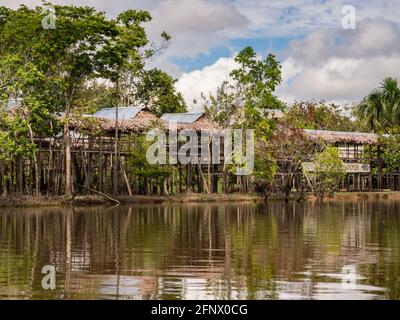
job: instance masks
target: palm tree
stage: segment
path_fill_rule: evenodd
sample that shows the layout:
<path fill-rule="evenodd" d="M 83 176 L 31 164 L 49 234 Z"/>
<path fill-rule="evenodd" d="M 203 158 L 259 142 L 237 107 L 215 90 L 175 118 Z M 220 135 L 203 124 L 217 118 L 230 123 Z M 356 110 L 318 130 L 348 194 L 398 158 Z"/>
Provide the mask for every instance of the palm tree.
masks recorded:
<path fill-rule="evenodd" d="M 395 126 L 400 125 L 400 90 L 398 80 L 390 77 L 383 80 L 379 88 L 375 89 L 363 99 L 357 108 L 356 113 L 359 118 L 367 124 L 372 131 L 382 131 L 387 132 Z"/>

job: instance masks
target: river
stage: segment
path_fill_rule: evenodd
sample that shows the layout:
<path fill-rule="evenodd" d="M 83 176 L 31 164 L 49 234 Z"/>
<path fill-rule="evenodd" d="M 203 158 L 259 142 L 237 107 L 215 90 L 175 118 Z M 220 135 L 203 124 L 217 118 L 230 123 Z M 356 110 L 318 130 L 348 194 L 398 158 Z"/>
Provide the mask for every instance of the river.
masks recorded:
<path fill-rule="evenodd" d="M 145 205 L 87 208 L 0 208 L 0 299 L 400 299 L 400 201 L 366 201 L 289 204 L 276 202 L 265 205 L 260 203 L 220 203 L 165 205 Z M 54 267 L 54 290 L 43 287 L 42 280 L 48 274 L 41 271 L 44 266 Z"/>

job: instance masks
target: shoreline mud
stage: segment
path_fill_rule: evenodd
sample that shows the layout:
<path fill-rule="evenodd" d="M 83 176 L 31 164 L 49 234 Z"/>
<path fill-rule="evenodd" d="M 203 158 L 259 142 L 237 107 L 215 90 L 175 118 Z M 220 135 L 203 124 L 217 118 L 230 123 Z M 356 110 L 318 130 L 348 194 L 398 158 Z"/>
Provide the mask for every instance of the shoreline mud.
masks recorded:
<path fill-rule="evenodd" d="M 207 202 L 211 203 L 224 202 L 264 202 L 264 196 L 257 194 L 252 194 L 248 195 L 242 194 L 181 194 L 183 195 L 163 196 L 147 196 L 143 195 L 127 196 L 117 196 L 113 198 L 117 200 L 123 205 L 144 204 L 160 204 L 165 203 L 169 204 L 176 203 L 203 203 Z M 38 207 L 61 206 L 83 206 L 116 204 L 99 195 L 81 195 L 70 199 L 60 196 L 14 196 L 0 197 L 0 208 L 9 207 Z M 371 201 L 381 200 L 400 201 L 400 191 L 395 192 L 391 191 L 383 191 L 381 192 L 338 192 L 332 197 L 324 198 L 323 202 L 342 201 L 372 200 Z M 283 201 L 283 198 L 275 196 L 270 196 L 267 201 Z M 305 200 L 311 202 L 320 201 L 314 196 L 310 196 Z"/>

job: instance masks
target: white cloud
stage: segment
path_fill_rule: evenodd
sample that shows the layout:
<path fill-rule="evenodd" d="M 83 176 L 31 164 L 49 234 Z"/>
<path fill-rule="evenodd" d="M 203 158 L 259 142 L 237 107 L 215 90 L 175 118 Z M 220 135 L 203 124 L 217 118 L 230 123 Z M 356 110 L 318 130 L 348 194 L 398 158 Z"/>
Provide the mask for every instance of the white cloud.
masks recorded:
<path fill-rule="evenodd" d="M 319 0 L 234 0 L 233 2 L 240 12 L 246 16 L 251 21 L 247 33 L 260 36 L 292 36 L 303 35 L 318 30 L 336 29 L 341 26 L 343 15 L 341 11 L 344 5 L 351 5 L 355 7 L 356 11 L 356 17 L 358 21 L 368 17 L 374 19 L 380 17 L 384 17 L 389 20 L 398 21 L 400 9 L 400 2 L 397 0 L 331 0 L 327 1 Z"/>
<path fill-rule="evenodd" d="M 226 45 L 233 34 L 238 35 L 242 33 L 242 30 L 246 30 L 249 21 L 230 1 L 196 0 L 157 0 L 144 1 L 134 0 L 118 0 L 118 5 L 115 1 L 103 0 L 51 0 L 53 4 L 83 5 L 94 6 L 99 10 L 104 11 L 110 16 L 114 16 L 124 10 L 131 9 L 140 9 L 147 10 L 151 13 L 153 20 L 145 26 L 151 41 L 160 41 L 160 36 L 161 32 L 165 31 L 173 37 L 170 48 L 166 51 L 162 59 L 174 57 L 194 57 L 202 53 L 208 53 L 211 48 Z M 41 0 L 21 0 L 19 3 L 14 0 L 0 0 L 0 5 L 5 5 L 14 8 L 18 7 L 21 2 L 30 6 L 41 5 Z"/>
<path fill-rule="evenodd" d="M 353 58 L 330 58 L 322 67 L 305 67 L 297 69 L 295 73 L 278 89 L 278 95 L 285 101 L 290 102 L 297 100 L 321 100 L 347 102 L 357 101 L 367 94 L 370 90 L 378 85 L 379 81 L 388 76 L 399 77 L 400 73 L 400 57 L 375 57 L 371 58 L 351 59 Z M 290 69 L 292 66 L 292 62 L 288 61 Z M 286 60 L 283 64 L 285 68 Z"/>
<path fill-rule="evenodd" d="M 219 58 L 213 65 L 207 66 L 200 70 L 196 70 L 188 73 L 183 73 L 176 84 L 176 89 L 182 93 L 188 105 L 189 110 L 194 111 L 201 110 L 201 105 L 192 103 L 194 99 L 200 100 L 201 93 L 207 94 L 214 94 L 218 86 L 220 86 L 222 82 L 230 79 L 229 75 L 232 70 L 238 66 L 233 58 Z"/>
<path fill-rule="evenodd" d="M 149 37 L 153 40 L 158 39 L 160 34 L 164 30 L 172 36 L 170 46 L 158 57 L 154 61 L 152 65 L 163 69 L 167 71 L 174 71 L 173 76 L 179 76 L 181 73 L 172 67 L 171 62 L 175 58 L 194 58 L 200 54 L 208 54 L 211 48 L 220 47 L 228 45 L 232 33 L 240 34 L 247 27 L 248 21 L 231 3 L 224 1 L 219 3 L 214 1 L 204 0 L 166 0 L 159 3 L 151 12 L 153 19 L 148 26 Z"/>
<path fill-rule="evenodd" d="M 296 100 L 323 100 L 339 103 L 349 103 L 360 100 L 364 96 L 384 78 L 390 76 L 400 78 L 400 33 L 399 26 L 393 22 L 380 19 L 365 19 L 360 21 L 357 30 L 353 31 L 335 30 L 317 31 L 309 34 L 302 40 L 291 41 L 286 53 L 286 58 L 282 63 L 283 84 L 277 89 L 277 95 L 283 100 L 290 103 Z M 179 79 L 177 87 L 183 94 L 189 106 L 199 108 L 191 104 L 192 100 L 199 97 L 201 92 L 207 93 L 214 92 L 223 80 L 227 80 L 229 73 L 235 66 L 233 58 L 222 58 L 213 64 L 202 69 L 183 74 Z"/>
<path fill-rule="evenodd" d="M 293 41 L 289 46 L 286 59 L 282 65 L 284 83 L 277 91 L 279 96 L 288 103 L 297 100 L 311 99 L 341 102 L 350 102 L 359 100 L 373 88 L 377 86 L 382 79 L 389 76 L 400 77 L 400 33 L 399 26 L 393 22 L 380 19 L 365 19 L 359 22 L 357 30 L 351 31 L 338 30 L 334 32 L 328 31 L 318 31 L 310 34 L 303 40 Z"/>
<path fill-rule="evenodd" d="M 161 31 L 166 31 L 173 36 L 171 47 L 153 62 L 153 66 L 158 66 L 178 77 L 177 88 L 182 91 L 189 106 L 194 98 L 198 98 L 201 92 L 215 92 L 215 88 L 226 78 L 233 66 L 233 60 L 229 58 L 220 59 L 210 66 L 188 73 L 182 73 L 179 67 L 174 62 L 176 58 L 195 58 L 200 54 L 207 54 L 212 48 L 224 46 L 228 47 L 230 39 L 258 37 L 267 39 L 292 36 L 302 40 L 293 40 L 285 51 L 282 67 L 284 83 L 278 89 L 278 95 L 287 101 L 298 99 L 322 99 L 338 101 L 347 101 L 358 100 L 387 76 L 400 77 L 400 35 L 399 26 L 400 0 L 332 0 L 328 1 L 316 0 L 181 0 L 121 0 L 117 1 L 101 0 L 52 0 L 58 4 L 92 5 L 112 16 L 126 9 L 145 9 L 150 11 L 154 19 L 147 27 L 151 40 L 157 40 Z M 357 30 L 341 30 L 342 7 L 349 4 L 356 8 Z M 16 0 L 0 0 L 0 5 L 18 6 Z M 40 5 L 40 0 L 20 0 L 21 3 Z"/>

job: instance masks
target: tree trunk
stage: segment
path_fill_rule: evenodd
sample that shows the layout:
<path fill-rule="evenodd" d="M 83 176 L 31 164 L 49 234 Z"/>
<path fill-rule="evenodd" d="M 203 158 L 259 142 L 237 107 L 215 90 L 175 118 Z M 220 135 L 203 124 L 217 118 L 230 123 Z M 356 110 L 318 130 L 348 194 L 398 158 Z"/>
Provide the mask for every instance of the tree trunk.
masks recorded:
<path fill-rule="evenodd" d="M 72 178 L 71 171 L 72 173 L 71 166 L 72 168 L 71 153 L 71 145 L 69 127 L 68 121 L 67 119 L 64 125 L 64 133 L 65 155 L 65 186 L 64 190 L 65 196 L 70 197 L 72 196 Z"/>
<path fill-rule="evenodd" d="M 33 154 L 34 167 L 35 175 L 35 188 L 34 195 L 37 196 L 39 195 L 40 191 L 40 175 L 38 161 L 36 153 L 36 150 Z M 31 143 L 34 144 L 35 144 L 34 139 L 33 132 L 31 127 L 29 123 L 28 126 L 28 127 Z"/>
<path fill-rule="evenodd" d="M 74 89 L 73 89 L 67 100 L 66 104 L 65 117 L 65 121 L 63 129 L 63 133 L 65 149 L 65 185 L 64 192 L 66 197 L 71 197 L 73 192 L 72 185 L 72 171 L 71 148 L 71 141 L 69 123 L 69 118 L 71 109 L 71 105 L 72 97 L 74 93 Z"/>
<path fill-rule="evenodd" d="M 119 137 L 118 130 L 119 104 L 119 76 L 116 83 L 116 110 L 115 129 L 115 133 L 114 154 L 114 165 L 113 169 L 114 173 L 113 178 L 113 194 L 117 195 L 118 191 L 118 186 L 119 156 L 118 143 Z"/>

